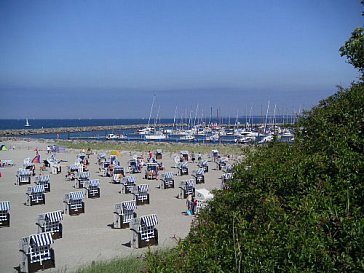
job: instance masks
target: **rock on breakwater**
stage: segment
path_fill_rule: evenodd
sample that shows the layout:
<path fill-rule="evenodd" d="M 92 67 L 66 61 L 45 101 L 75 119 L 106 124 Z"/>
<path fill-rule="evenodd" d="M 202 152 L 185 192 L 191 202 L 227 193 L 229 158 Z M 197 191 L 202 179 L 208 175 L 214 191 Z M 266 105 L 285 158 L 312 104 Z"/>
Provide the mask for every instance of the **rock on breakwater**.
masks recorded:
<path fill-rule="evenodd" d="M 74 127 L 51 128 L 31 129 L 16 129 L 0 130 L 0 136 L 2 137 L 21 136 L 39 134 L 49 134 L 81 132 L 100 131 L 124 130 L 131 129 L 137 129 L 144 128 L 148 125 L 137 124 L 139 125 L 126 125 L 104 126 L 96 126 Z M 159 124 L 158 127 L 163 127 L 172 126 L 172 124 Z"/>

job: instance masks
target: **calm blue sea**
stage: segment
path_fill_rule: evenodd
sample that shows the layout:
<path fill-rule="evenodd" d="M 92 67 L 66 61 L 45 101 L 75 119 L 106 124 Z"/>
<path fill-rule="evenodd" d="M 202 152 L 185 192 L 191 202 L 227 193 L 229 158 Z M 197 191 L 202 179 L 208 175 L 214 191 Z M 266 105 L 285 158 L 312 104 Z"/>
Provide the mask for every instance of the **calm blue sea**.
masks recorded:
<path fill-rule="evenodd" d="M 29 123 L 33 129 L 48 128 L 73 127 L 100 126 L 125 125 L 130 125 L 147 124 L 149 120 L 145 119 L 29 119 Z M 23 129 L 26 122 L 25 119 L 0 119 L 0 130 L 13 129 Z M 260 123 L 264 123 L 266 118 L 265 116 L 255 116 L 250 118 L 241 117 L 237 120 L 242 124 L 246 124 L 248 122 L 253 124 Z M 294 117 L 288 116 L 276 116 L 275 119 L 277 123 L 291 123 Z M 217 119 L 212 119 L 213 124 L 214 123 L 235 124 L 236 118 L 224 118 L 217 121 Z M 168 119 L 162 119 L 158 120 L 158 123 L 165 124 L 169 124 L 173 123 L 173 119 L 172 118 Z M 188 119 L 184 120 L 176 120 L 177 123 L 181 122 L 188 123 Z M 268 116 L 268 123 L 274 118 Z M 193 119 L 192 119 L 191 123 L 195 123 Z M 152 120 L 150 124 L 155 123 Z M 196 121 L 199 122 L 200 120 Z"/>

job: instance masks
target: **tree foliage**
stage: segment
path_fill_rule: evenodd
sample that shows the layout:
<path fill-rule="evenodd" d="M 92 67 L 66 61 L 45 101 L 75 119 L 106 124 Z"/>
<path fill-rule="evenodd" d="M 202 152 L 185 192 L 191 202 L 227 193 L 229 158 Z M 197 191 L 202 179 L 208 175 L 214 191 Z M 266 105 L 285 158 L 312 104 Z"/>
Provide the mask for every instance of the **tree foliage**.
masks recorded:
<path fill-rule="evenodd" d="M 356 69 L 357 67 L 362 74 L 363 76 L 364 72 L 364 28 L 360 27 L 361 28 L 357 28 L 353 31 L 351 36 L 349 40 L 345 42 L 345 45 L 340 48 L 340 50 L 341 56 L 345 56 L 348 58 L 348 62 L 354 66 Z"/>
<path fill-rule="evenodd" d="M 351 64 L 360 71 L 362 75 L 362 80 L 364 77 L 364 28 L 362 27 L 358 27 L 353 31 L 351 36 L 348 41 L 346 41 L 344 45 L 340 48 L 340 52 L 341 56 L 346 56 L 348 60 L 349 63 Z M 364 0 L 360 1 L 364 6 Z M 364 11 L 362 15 L 364 16 Z"/>
<path fill-rule="evenodd" d="M 364 272 L 364 128 L 364 82 L 357 82 L 347 89 L 339 88 L 336 94 L 322 101 L 310 111 L 304 113 L 297 123 L 295 144 L 291 145 L 274 142 L 261 148 L 252 150 L 245 161 L 234 167 L 234 178 L 229 184 L 229 190 L 215 191 L 215 197 L 201 213 L 193 224 L 189 235 L 173 249 L 167 252 L 147 254 L 148 272 L 321 272 Z M 352 64 L 363 72 L 363 30 L 359 31 L 342 47 L 341 54 L 347 56 Z"/>

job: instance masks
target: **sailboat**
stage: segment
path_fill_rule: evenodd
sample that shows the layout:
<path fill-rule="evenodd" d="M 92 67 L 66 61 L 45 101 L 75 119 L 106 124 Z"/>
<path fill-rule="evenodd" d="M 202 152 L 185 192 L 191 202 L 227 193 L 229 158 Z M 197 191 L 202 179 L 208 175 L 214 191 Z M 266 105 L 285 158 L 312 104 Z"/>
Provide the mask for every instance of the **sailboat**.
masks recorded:
<path fill-rule="evenodd" d="M 31 127 L 31 125 L 29 123 L 28 118 L 26 118 L 26 122 L 24 126 L 27 127 Z"/>

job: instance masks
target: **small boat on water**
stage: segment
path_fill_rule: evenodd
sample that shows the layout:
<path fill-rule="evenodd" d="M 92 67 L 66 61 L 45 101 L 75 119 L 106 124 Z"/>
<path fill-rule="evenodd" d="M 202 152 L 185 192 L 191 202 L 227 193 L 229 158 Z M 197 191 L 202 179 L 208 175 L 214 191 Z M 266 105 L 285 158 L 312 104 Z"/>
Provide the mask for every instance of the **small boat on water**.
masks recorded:
<path fill-rule="evenodd" d="M 118 135 L 111 133 L 107 135 L 106 134 L 106 139 L 109 140 L 122 140 L 127 139 L 127 137 L 123 135 Z"/>
<path fill-rule="evenodd" d="M 26 118 L 26 122 L 24 126 L 27 127 L 31 127 L 31 125 L 29 123 L 28 118 Z"/>

